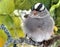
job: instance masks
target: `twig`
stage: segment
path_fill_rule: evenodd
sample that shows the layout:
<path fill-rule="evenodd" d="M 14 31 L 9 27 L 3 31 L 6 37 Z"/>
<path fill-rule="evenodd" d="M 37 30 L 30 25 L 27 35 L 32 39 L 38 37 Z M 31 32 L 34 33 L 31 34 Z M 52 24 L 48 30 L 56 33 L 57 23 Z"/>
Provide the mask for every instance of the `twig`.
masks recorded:
<path fill-rule="evenodd" d="M 54 44 L 54 42 L 57 42 L 55 41 L 60 40 L 60 35 L 55 35 L 57 36 L 53 36 L 50 40 L 44 41 L 43 42 L 44 46 L 47 47 L 50 45 Z"/>

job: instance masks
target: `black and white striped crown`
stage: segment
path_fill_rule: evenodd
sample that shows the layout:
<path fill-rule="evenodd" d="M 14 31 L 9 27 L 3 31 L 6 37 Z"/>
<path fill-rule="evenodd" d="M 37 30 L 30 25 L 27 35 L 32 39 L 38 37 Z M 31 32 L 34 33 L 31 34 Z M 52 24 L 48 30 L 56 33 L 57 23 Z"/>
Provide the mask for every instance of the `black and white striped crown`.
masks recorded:
<path fill-rule="evenodd" d="M 32 8 L 32 12 L 34 10 L 38 11 L 42 11 L 46 8 L 45 7 L 43 4 L 39 3 L 35 4 Z"/>

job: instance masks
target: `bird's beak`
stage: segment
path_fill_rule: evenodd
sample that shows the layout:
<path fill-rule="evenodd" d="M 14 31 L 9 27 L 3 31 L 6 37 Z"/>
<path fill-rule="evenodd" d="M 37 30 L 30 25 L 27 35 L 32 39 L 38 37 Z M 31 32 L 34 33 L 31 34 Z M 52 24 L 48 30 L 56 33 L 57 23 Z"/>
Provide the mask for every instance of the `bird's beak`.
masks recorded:
<path fill-rule="evenodd" d="M 37 15 L 37 11 L 35 10 L 33 10 L 34 17 L 35 16 Z"/>

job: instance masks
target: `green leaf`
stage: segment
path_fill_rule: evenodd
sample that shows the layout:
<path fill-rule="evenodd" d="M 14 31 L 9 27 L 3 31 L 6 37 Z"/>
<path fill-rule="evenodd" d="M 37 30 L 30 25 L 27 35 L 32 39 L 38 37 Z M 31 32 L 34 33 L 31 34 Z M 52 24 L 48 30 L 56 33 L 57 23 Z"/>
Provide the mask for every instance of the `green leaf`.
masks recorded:
<path fill-rule="evenodd" d="M 21 28 L 21 19 L 18 18 L 20 17 L 12 16 L 12 18 L 14 22 L 14 27 L 16 27 L 10 30 L 10 31 L 13 37 L 24 37 L 25 36 Z"/>
<path fill-rule="evenodd" d="M 15 5 L 16 9 L 30 9 L 34 4 L 39 2 L 45 4 L 45 5 L 49 10 L 50 6 L 50 0 L 49 1 L 47 0 L 42 1 L 44 0 L 15 0 Z"/>
<path fill-rule="evenodd" d="M 56 10 L 56 18 L 57 16 L 56 23 L 59 27 L 60 25 L 60 8 L 59 6 Z"/>
<path fill-rule="evenodd" d="M 6 14 L 7 15 L 0 15 L 0 24 L 4 24 L 5 25 L 9 28 L 13 28 L 12 27 L 14 23 L 14 22 L 11 16 Z"/>
<path fill-rule="evenodd" d="M 0 3 L 0 14 L 8 13 L 8 14 L 13 12 L 14 8 L 15 8 L 14 1 L 15 0 L 1 0 Z"/>
<path fill-rule="evenodd" d="M 7 27 L 8 31 L 11 27 L 12 29 L 13 22 L 13 18 L 12 20 L 11 16 L 7 15 L 0 15 L 0 25 L 3 24 Z M 0 28 L 0 38 L 1 36 L 4 40 L 5 42 L 7 40 L 7 36 L 4 31 L 5 30 L 1 30 Z"/>

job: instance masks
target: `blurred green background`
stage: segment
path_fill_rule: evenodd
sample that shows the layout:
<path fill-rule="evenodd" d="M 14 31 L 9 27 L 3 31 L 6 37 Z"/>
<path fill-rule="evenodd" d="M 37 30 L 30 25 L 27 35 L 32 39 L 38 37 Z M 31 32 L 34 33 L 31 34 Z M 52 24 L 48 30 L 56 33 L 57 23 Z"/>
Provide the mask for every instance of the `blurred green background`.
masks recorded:
<path fill-rule="evenodd" d="M 14 13 L 13 14 L 14 10 L 18 9 L 16 10 L 29 10 L 34 4 L 39 2 L 44 4 L 49 11 L 50 11 L 51 15 L 54 19 L 55 20 L 55 24 L 58 28 L 59 29 L 57 33 L 58 35 L 60 32 L 60 0 L 0 0 L 0 25 L 3 24 L 7 27 L 11 34 L 13 38 L 16 36 L 20 37 L 24 37 L 24 34 L 22 30 L 20 24 L 21 26 L 21 19 L 18 18 L 20 17 L 17 17 Z M 2 47 L 6 41 L 7 40 L 7 36 L 2 29 L 1 31 L 0 29 L 0 47 Z M 15 35 L 15 31 L 17 34 L 18 35 Z"/>

